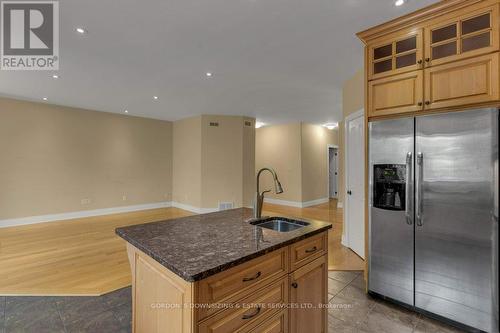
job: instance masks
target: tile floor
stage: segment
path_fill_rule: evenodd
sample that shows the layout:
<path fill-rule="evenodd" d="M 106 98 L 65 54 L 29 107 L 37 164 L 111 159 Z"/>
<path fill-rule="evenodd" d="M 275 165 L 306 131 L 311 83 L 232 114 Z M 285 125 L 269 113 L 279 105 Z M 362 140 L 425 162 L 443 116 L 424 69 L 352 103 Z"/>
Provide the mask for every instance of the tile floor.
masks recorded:
<path fill-rule="evenodd" d="M 131 331 L 131 291 L 129 287 L 98 297 L 0 297 L 0 333 L 123 333 Z M 363 293 L 364 283 L 361 272 L 331 271 L 329 275 L 329 301 L 332 306 L 329 310 L 329 333 L 344 333 L 352 332 L 369 333 L 378 332 L 397 333 L 413 332 L 418 333 L 443 333 L 462 332 L 455 329 L 385 302 L 371 298 Z"/>

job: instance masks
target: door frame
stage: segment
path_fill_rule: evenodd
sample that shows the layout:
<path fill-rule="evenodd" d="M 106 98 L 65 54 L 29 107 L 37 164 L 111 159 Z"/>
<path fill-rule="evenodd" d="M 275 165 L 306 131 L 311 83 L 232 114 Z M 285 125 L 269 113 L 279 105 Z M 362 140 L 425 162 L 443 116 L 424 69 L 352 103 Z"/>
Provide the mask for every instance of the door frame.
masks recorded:
<path fill-rule="evenodd" d="M 366 123 L 364 117 L 365 113 L 364 108 L 359 110 L 348 115 L 344 120 L 344 144 L 345 148 L 344 159 L 344 212 L 343 210 L 344 220 L 343 229 L 344 231 L 342 235 L 341 244 L 346 247 L 350 248 L 350 230 L 348 220 L 349 202 L 347 192 L 349 186 L 348 182 L 349 176 L 348 160 L 349 152 L 348 129 L 349 122 L 357 118 L 362 117 L 363 119 L 363 128 L 362 132 L 364 137 L 363 137 L 362 141 L 364 145 L 363 150 L 363 159 L 362 163 L 363 167 L 363 171 L 365 169 L 366 157 Z M 366 189 L 365 171 L 361 176 L 363 180 Z M 363 191 L 363 195 L 365 204 L 366 204 L 365 189 Z M 366 242 L 366 236 L 364 232 L 362 236 L 363 238 L 365 244 Z M 364 260 L 366 260 L 367 253 L 365 248 L 365 256 Z M 365 206 L 364 204 L 362 208 L 365 212 Z M 365 224 L 366 215 L 364 221 L 363 219 L 363 224 Z"/>
<path fill-rule="evenodd" d="M 335 198 L 338 199 L 338 193 L 339 187 L 338 189 L 339 169 L 339 158 L 340 154 L 338 145 L 331 144 L 327 144 L 326 150 L 327 156 L 327 171 L 328 175 L 327 180 L 328 197 L 330 200 L 330 168 L 329 151 L 331 148 L 336 149 L 337 155 L 336 163 L 337 181 L 337 195 L 331 198 Z"/>

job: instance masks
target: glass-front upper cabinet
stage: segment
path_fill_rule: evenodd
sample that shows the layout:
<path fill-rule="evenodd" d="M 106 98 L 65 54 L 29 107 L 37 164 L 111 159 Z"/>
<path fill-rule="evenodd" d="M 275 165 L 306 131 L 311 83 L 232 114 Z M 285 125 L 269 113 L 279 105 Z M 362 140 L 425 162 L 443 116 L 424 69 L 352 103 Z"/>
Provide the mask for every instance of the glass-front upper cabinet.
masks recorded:
<path fill-rule="evenodd" d="M 415 70 L 422 68 L 423 56 L 423 44 L 422 40 L 423 30 L 413 30 L 409 32 L 395 34 L 374 43 L 368 48 L 369 70 L 369 80 L 374 79 Z"/>
<path fill-rule="evenodd" d="M 499 49 L 499 32 L 498 28 L 499 4 L 473 11 L 452 19 L 429 26 L 425 30 L 425 67 L 475 56 L 496 51 Z"/>

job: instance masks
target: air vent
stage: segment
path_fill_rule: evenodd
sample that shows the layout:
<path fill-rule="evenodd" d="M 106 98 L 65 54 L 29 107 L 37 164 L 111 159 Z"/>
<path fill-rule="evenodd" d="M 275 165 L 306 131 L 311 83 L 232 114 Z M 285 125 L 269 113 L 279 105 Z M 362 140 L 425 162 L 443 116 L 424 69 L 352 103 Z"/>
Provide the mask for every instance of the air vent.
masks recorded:
<path fill-rule="evenodd" d="M 233 202 L 219 202 L 219 211 L 227 210 L 229 209 L 233 209 Z"/>
<path fill-rule="evenodd" d="M 250 121 L 246 121 L 244 122 L 245 126 L 250 127 L 252 126 L 252 122 Z"/>
<path fill-rule="evenodd" d="M 209 126 L 214 127 L 218 127 L 219 125 L 219 123 L 217 122 L 211 122 L 210 121 Z"/>

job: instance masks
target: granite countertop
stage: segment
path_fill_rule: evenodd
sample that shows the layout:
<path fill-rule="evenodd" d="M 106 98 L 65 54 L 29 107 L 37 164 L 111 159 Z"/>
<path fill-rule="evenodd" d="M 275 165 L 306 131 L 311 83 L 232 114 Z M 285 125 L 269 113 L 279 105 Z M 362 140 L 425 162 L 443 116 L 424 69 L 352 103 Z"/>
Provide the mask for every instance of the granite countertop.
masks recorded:
<path fill-rule="evenodd" d="M 324 231 L 333 227 L 330 223 L 304 219 L 311 225 L 289 232 L 278 232 L 273 230 L 257 227 L 248 223 L 248 219 L 252 217 L 252 210 L 247 207 L 223 211 L 119 228 L 116 229 L 116 234 L 157 261 L 161 264 L 187 281 L 191 282 L 200 280 L 267 253 Z"/>

